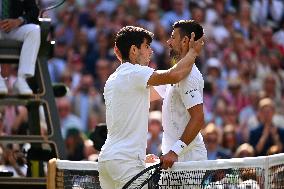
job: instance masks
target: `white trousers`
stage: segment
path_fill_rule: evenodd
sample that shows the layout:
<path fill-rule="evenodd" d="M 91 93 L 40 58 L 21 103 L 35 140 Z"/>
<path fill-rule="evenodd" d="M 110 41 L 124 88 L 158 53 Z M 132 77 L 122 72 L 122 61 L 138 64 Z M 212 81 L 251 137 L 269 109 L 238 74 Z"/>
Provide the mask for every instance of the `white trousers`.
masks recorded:
<path fill-rule="evenodd" d="M 132 160 L 134 161 L 128 160 L 111 160 L 107 161 L 100 162 L 100 160 L 98 166 L 99 174 L 99 178 L 102 189 L 120 189 L 132 178 L 144 169 L 146 168 L 145 163 L 139 160 Z M 142 187 L 147 189 L 147 186 Z"/>
<path fill-rule="evenodd" d="M 40 45 L 40 28 L 38 25 L 34 24 L 25 24 L 7 33 L 2 31 L 0 31 L 0 39 L 11 39 L 24 42 L 23 43 L 23 44 L 20 55 L 19 65 L 18 72 L 18 76 L 21 76 L 30 77 L 34 76 L 35 69 L 35 65 Z"/>

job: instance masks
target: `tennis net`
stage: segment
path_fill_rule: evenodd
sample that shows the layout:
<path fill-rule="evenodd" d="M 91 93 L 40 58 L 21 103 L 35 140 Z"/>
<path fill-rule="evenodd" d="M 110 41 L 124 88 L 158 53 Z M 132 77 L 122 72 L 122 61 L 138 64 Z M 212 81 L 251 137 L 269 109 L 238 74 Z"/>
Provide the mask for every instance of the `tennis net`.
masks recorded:
<path fill-rule="evenodd" d="M 159 183 L 149 184 L 160 189 L 199 189 L 197 188 L 208 189 L 284 189 L 284 154 L 278 154 L 269 156 L 244 158 L 239 158 L 223 160 L 205 161 L 198 161 L 175 163 L 173 167 L 169 170 L 162 170 L 158 179 L 154 178 L 155 181 L 149 181 Z M 52 189 L 56 188 L 61 189 L 65 189 L 69 188 L 76 189 L 100 189 L 96 162 L 82 161 L 78 162 L 62 160 L 56 160 L 54 159 L 49 161 L 48 176 L 48 189 Z"/>

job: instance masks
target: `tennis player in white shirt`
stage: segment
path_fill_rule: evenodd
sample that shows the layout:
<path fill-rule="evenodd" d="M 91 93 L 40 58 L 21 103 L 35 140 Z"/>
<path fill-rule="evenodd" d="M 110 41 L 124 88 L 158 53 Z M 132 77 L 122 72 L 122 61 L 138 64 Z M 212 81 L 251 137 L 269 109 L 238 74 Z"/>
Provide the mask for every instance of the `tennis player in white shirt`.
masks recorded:
<path fill-rule="evenodd" d="M 152 40 L 153 34 L 146 30 L 138 27 L 131 26 L 127 26 L 118 31 L 115 41 L 115 52 L 121 64 L 116 70 L 108 79 L 105 85 L 104 91 L 104 95 L 106 107 L 106 121 L 108 132 L 107 138 L 99 156 L 98 163 L 100 184 L 103 189 L 120 189 L 134 176 L 145 168 L 146 149 L 147 141 L 148 120 L 150 101 L 150 86 L 169 84 L 177 83 L 187 76 L 190 72 L 195 59 L 203 45 L 203 39 L 194 42 L 194 34 L 192 33 L 190 40 L 187 40 L 187 46 L 189 46 L 189 50 L 185 57 L 178 62 L 175 66 L 168 70 L 158 70 L 156 71 L 148 66 L 152 53 L 150 45 Z"/>
<path fill-rule="evenodd" d="M 166 169 L 172 167 L 173 163 L 177 161 L 183 162 L 186 161 L 190 161 L 207 160 L 207 152 L 200 131 L 204 125 L 203 100 L 203 93 L 204 81 L 202 75 L 194 63 L 190 73 L 186 78 L 176 84 L 172 85 L 157 86 L 152 93 L 152 100 L 163 98 L 162 115 L 162 123 L 164 131 L 162 141 L 162 150 L 163 156 L 159 157 L 162 164 L 162 168 Z M 173 31 L 170 39 L 167 41 L 171 49 L 170 54 L 172 59 L 177 62 L 183 58 L 187 54 L 189 49 L 187 44 L 190 39 L 191 33 L 195 32 L 195 41 L 204 36 L 203 27 L 193 20 L 182 20 L 177 22 L 173 26 Z"/>

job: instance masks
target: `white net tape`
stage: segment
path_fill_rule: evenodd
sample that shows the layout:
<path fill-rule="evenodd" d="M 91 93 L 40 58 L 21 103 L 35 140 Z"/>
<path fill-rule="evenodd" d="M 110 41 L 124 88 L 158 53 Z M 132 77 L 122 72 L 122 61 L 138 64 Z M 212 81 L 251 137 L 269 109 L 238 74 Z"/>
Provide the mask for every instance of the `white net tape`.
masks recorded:
<path fill-rule="evenodd" d="M 205 161 L 197 161 L 177 163 L 170 169 L 165 171 L 163 170 L 159 176 L 158 182 L 159 188 L 170 189 L 213 188 L 220 189 L 277 189 L 284 188 L 284 154 L 277 154 L 278 155 L 248 158 L 239 158 L 223 160 Z M 95 189 L 100 188 L 99 183 L 97 167 L 97 162 L 82 161 L 78 162 L 62 160 L 56 160 L 55 181 L 56 188 L 91 189 Z"/>

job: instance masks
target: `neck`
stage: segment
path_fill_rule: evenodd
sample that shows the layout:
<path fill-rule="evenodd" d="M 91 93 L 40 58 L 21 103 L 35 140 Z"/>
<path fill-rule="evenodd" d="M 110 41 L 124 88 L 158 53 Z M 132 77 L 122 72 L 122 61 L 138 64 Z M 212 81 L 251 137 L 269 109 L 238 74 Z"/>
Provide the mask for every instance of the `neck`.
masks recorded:
<path fill-rule="evenodd" d="M 122 62 L 122 64 L 126 62 L 128 62 L 132 64 L 137 64 L 139 63 L 135 60 L 127 59 L 123 59 Z"/>
<path fill-rule="evenodd" d="M 184 56 L 185 57 L 189 50 L 189 47 L 187 45 L 183 45 L 181 49 L 180 58 L 181 60 Z"/>
<path fill-rule="evenodd" d="M 130 63 L 132 62 L 128 59 L 122 59 L 122 60 L 121 64 L 122 63 L 128 62 Z"/>

